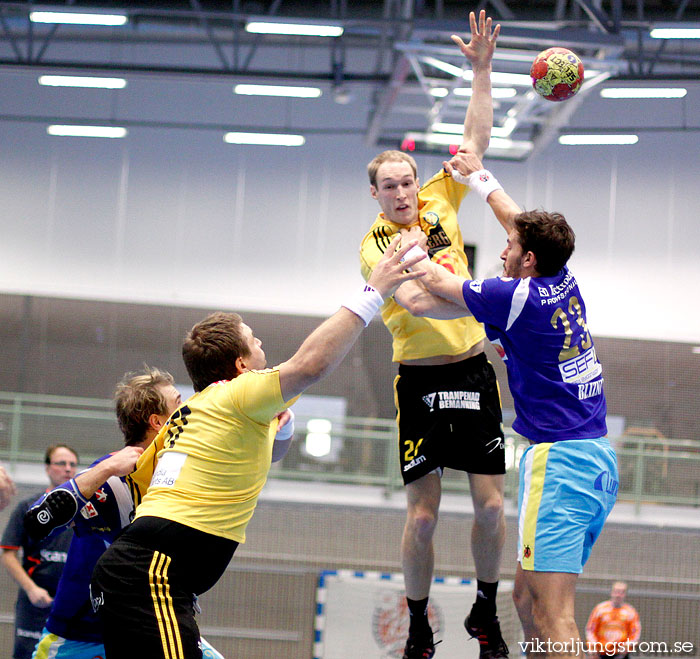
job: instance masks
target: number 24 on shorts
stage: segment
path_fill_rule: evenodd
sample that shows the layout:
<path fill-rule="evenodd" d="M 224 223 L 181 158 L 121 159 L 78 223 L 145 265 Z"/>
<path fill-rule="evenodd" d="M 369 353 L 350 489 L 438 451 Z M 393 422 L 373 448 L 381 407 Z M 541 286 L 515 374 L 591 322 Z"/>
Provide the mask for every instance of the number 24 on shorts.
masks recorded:
<path fill-rule="evenodd" d="M 421 445 L 423 441 L 423 437 L 414 443 L 412 440 L 406 440 L 402 443 L 407 447 L 404 454 L 404 458 L 405 462 L 409 462 L 417 456 L 418 450 Z"/>

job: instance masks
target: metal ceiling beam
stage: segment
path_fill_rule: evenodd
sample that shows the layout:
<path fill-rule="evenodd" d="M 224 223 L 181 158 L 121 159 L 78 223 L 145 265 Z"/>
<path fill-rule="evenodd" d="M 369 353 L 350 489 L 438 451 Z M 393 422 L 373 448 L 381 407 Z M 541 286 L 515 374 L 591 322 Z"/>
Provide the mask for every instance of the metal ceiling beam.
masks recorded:
<path fill-rule="evenodd" d="M 202 27 L 214 49 L 225 70 L 229 70 L 231 66 L 220 44 L 213 33 L 211 26 L 203 10 L 199 0 L 189 0 L 192 7 L 195 11 Z"/>
<path fill-rule="evenodd" d="M 3 32 L 7 38 L 14 53 L 18 61 L 25 59 L 19 48 L 18 42 L 9 26 L 5 16 L 5 11 L 3 7 L 0 7 L 0 25 L 2 28 Z"/>
<path fill-rule="evenodd" d="M 242 70 L 247 70 L 250 65 L 255 54 L 260 44 L 262 39 L 262 35 L 256 33 L 254 40 L 253 45 L 248 54 L 245 61 L 242 66 Z M 275 15 L 280 4 L 282 0 L 274 0 L 271 5 L 268 11 L 268 15 Z"/>
<path fill-rule="evenodd" d="M 411 69 L 410 63 L 405 56 L 394 50 L 393 54 L 394 58 L 393 71 L 388 85 L 375 90 L 375 105 L 371 112 L 365 137 L 365 143 L 370 146 L 376 145 L 386 118 L 405 82 Z M 399 9 L 399 15 L 404 22 L 398 25 L 393 37 L 395 42 L 405 40 L 411 34 L 410 22 L 413 17 L 413 0 L 385 0 L 385 14 L 395 9 Z"/>
<path fill-rule="evenodd" d="M 540 27 L 522 26 L 522 22 L 501 22 L 501 33 L 498 40 L 500 45 L 512 45 L 546 43 L 561 45 L 573 48 L 603 48 L 623 50 L 625 46 L 625 40 L 623 35 L 606 32 L 591 31 L 584 28 L 568 27 L 553 23 L 551 29 Z M 414 24 L 412 35 L 415 39 L 428 41 L 439 38 L 449 42 L 449 36 L 454 33 L 454 24 L 436 21 L 429 21 L 417 19 Z"/>
<path fill-rule="evenodd" d="M 302 80 L 321 83 L 334 83 L 333 71 L 318 71 L 298 72 L 263 69 L 255 70 L 231 69 L 227 71 L 220 68 L 178 66 L 163 66 L 128 64 L 91 64 L 79 61 L 66 61 L 42 63 L 3 59 L 0 58 L 0 69 L 4 68 L 19 71 L 50 73 L 50 72 L 61 73 L 122 74 L 138 75 L 146 77 L 200 77 L 208 79 L 220 78 L 229 81 L 233 78 L 248 79 L 268 78 L 278 80 Z M 343 78 L 345 84 L 389 83 L 389 75 L 345 72 Z"/>
<path fill-rule="evenodd" d="M 599 3 L 594 4 L 593 0 L 574 0 L 586 13 L 597 26 L 606 32 L 618 33 L 620 30 L 620 23 L 622 15 L 622 8 L 621 4 L 622 0 L 611 0 L 613 17 L 611 18 L 599 7 Z"/>
<path fill-rule="evenodd" d="M 359 128 L 325 128 L 289 125 L 282 129 L 278 126 L 244 125 L 229 123 L 211 123 L 196 121 L 179 122 L 173 121 L 134 119 L 120 119 L 114 120 L 95 117 L 77 116 L 71 117 L 52 115 L 33 116 L 8 114 L 0 114 L 0 121 L 23 123 L 48 124 L 59 122 L 74 125 L 84 124 L 87 120 L 91 125 L 110 126 L 117 125 L 129 128 L 145 128 L 191 130 L 214 131 L 220 132 L 239 131 L 243 132 L 253 130 L 257 132 L 262 131 L 272 133 L 300 132 L 309 135 L 357 135 Z"/>
<path fill-rule="evenodd" d="M 530 156 L 540 152 L 554 139 L 558 136 L 560 129 L 568 124 L 570 118 L 593 88 L 609 77 L 609 73 L 603 73 L 585 82 L 580 90 L 574 97 L 569 99 L 564 103 L 559 104 L 549 115 L 547 121 L 533 140 L 533 149 Z"/>
<path fill-rule="evenodd" d="M 561 21 L 564 19 L 567 0 L 556 0 L 555 8 L 554 13 L 554 21 Z"/>
<path fill-rule="evenodd" d="M 372 145 L 395 141 L 408 123 L 422 120 L 415 132 L 428 132 L 433 118 L 449 115 L 452 109 L 468 101 L 463 97 L 438 99 L 430 93 L 433 86 L 450 88 L 469 86 L 462 78 L 448 75 L 425 64 L 426 53 L 461 67 L 465 63 L 448 38 L 452 33 L 468 31 L 465 11 L 455 12 L 451 20 L 446 17 L 445 2 L 438 0 L 434 6 L 419 0 L 356 1 L 330 0 L 314 4 L 315 22 L 332 21 L 343 25 L 346 33 L 338 40 L 249 34 L 243 30 L 247 20 L 261 20 L 262 15 L 241 12 L 242 0 L 231 0 L 230 5 L 192 0 L 179 9 L 170 9 L 164 1 L 158 8 L 115 2 L 131 17 L 128 26 L 113 29 L 31 24 L 27 18 L 32 2 L 0 2 L 0 45 L 4 44 L 0 68 L 35 72 L 108 73 L 134 76 L 185 77 L 230 81 L 234 77 L 245 80 L 304 81 L 327 84 L 335 89 L 358 84 L 373 86 L 373 106 L 366 124 L 365 141 Z M 612 0 L 603 7 L 603 0 L 550 0 L 550 14 L 539 21 L 533 20 L 533 10 L 514 0 L 480 0 L 501 15 L 502 30 L 494 66 L 495 71 L 527 73 L 533 53 L 555 44 L 578 51 L 588 71 L 597 70 L 625 79 L 681 77 L 676 71 L 683 65 L 689 76 L 700 69 L 700 43 L 684 44 L 682 54 L 671 54 L 665 42 L 658 44 L 649 38 L 645 0 L 636 0 L 636 17 L 623 21 L 623 0 Z M 548 104 L 538 99 L 529 87 L 518 87 L 516 97 L 493 101 L 498 118 L 518 116 L 516 139 L 537 134 L 537 151 L 556 136 L 588 92 L 581 92 L 565 104 Z M 266 15 L 304 22 L 302 4 L 271 0 L 265 3 Z M 90 61 L 80 61 L 69 54 L 67 60 L 42 62 L 54 45 L 57 54 L 85 51 L 91 55 Z M 314 55 L 301 60 L 323 62 L 308 73 L 294 58 L 284 56 L 297 51 L 314 51 Z M 674 23 L 692 11 L 690 0 L 673 0 Z M 258 65 L 272 49 L 284 58 L 273 71 Z M 139 59 L 140 44 L 154 45 L 147 60 Z M 114 44 L 122 46 L 118 63 L 113 59 Z M 56 10 L 77 2 L 68 0 Z M 218 60 L 211 58 L 213 46 Z M 415 95 L 419 84 L 423 94 Z"/>
<path fill-rule="evenodd" d="M 489 0 L 489 2 L 496 10 L 499 14 L 502 19 L 507 20 L 511 20 L 515 19 L 515 15 L 511 9 L 507 5 L 503 0 Z"/>
<path fill-rule="evenodd" d="M 657 49 L 656 55 L 649 64 L 648 73 L 652 74 L 656 63 L 660 60 L 660 57 L 666 46 L 668 40 L 662 40 Z M 689 0 L 679 0 L 679 5 L 675 13 L 674 18 L 677 21 L 681 19 L 687 7 Z"/>
<path fill-rule="evenodd" d="M 365 136 L 365 142 L 368 146 L 372 146 L 376 145 L 385 119 L 390 109 L 395 102 L 406 80 L 411 69 L 410 63 L 406 57 L 401 56 L 397 62 L 389 82 L 381 92 L 377 92 L 379 98 L 373 111 L 370 116 L 368 127 Z"/>
<path fill-rule="evenodd" d="M 41 61 L 55 35 L 58 31 L 60 26 L 58 24 L 54 24 L 44 38 L 43 42 L 39 51 L 35 57 L 32 57 L 29 53 L 29 59 L 37 62 Z M 66 5 L 69 7 L 75 5 L 75 0 L 67 0 Z M 32 24 L 28 17 L 28 21 L 31 28 Z"/>

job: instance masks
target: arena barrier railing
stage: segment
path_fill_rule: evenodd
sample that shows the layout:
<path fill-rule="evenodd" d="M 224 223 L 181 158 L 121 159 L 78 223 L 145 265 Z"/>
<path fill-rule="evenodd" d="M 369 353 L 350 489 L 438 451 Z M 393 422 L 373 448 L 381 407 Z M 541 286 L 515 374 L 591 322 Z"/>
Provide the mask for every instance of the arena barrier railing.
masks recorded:
<path fill-rule="evenodd" d="M 390 493 L 401 488 L 401 478 L 397 467 L 399 447 L 394 419 L 351 417 L 325 419 L 321 425 L 308 417 L 297 415 L 295 439 L 286 458 L 272 467 L 270 478 L 377 486 Z M 11 465 L 19 463 L 42 463 L 46 446 L 57 443 L 68 443 L 79 452 L 81 465 L 89 464 L 95 458 L 120 446 L 122 441 L 110 400 L 78 397 L 0 392 L 0 460 Z M 665 438 L 629 435 L 612 440 L 617 451 L 620 475 L 619 500 L 634 503 L 637 507 L 647 503 L 689 506 L 700 506 L 700 440 Z M 515 501 L 517 497 L 518 464 L 528 442 L 509 428 L 505 428 L 506 469 L 505 496 Z M 443 479 L 443 490 L 457 492 L 468 491 L 468 481 L 461 473 L 447 471 Z"/>

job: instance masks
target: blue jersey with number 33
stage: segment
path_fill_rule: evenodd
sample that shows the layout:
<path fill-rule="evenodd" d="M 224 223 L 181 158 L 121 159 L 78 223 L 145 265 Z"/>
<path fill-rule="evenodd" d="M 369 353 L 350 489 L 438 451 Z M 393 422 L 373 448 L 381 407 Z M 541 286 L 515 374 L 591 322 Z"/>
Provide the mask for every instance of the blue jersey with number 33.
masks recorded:
<path fill-rule="evenodd" d="M 502 355 L 506 364 L 509 384 L 517 417 L 512 426 L 515 431 L 536 443 L 601 437 L 606 434 L 606 404 L 603 389 L 602 368 L 597 358 L 592 339 L 587 329 L 585 306 L 574 277 L 566 267 L 555 276 L 518 279 L 504 277 L 463 282 L 463 298 L 475 318 L 484 323 L 487 335 Z"/>

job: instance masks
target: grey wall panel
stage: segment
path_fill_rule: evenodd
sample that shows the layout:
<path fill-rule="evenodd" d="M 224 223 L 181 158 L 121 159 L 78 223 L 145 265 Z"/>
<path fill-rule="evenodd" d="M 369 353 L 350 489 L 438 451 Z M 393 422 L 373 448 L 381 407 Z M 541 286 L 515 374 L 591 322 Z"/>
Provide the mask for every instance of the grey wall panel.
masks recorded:
<path fill-rule="evenodd" d="M 0 122 L 0 194 L 3 198 L 0 291 L 206 307 L 232 306 L 243 309 L 323 316 L 334 311 L 343 296 L 359 284 L 357 246 L 378 208 L 369 195 L 365 167 L 376 151 L 362 144 L 362 134 L 309 134 L 302 148 L 236 146 L 223 143 L 223 130 L 131 126 L 126 140 L 48 137 L 45 123 L 14 120 Z M 578 234 L 578 247 L 570 265 L 583 285 L 592 329 L 597 336 L 700 341 L 700 310 L 687 302 L 688 288 L 673 283 L 700 281 L 700 269 L 694 256 L 700 229 L 692 214 L 700 201 L 695 170 L 697 132 L 641 132 L 639 144 L 627 147 L 564 147 L 554 143 L 524 163 L 486 161 L 521 206 L 557 209 L 568 217 Z M 131 118 L 178 120 L 187 117 L 227 124 L 276 121 L 280 130 L 333 124 L 313 101 L 240 98 L 231 93 L 231 82 L 155 81 L 149 95 L 143 78 L 135 82 L 141 93 L 121 97 L 121 92 L 40 88 L 29 74 L 4 74 L 9 91 L 0 98 L 0 115 L 49 116 L 112 104 L 116 118 L 126 110 Z M 476 276 L 498 275 L 505 235 L 479 199 L 467 196 L 460 217 L 466 241 L 476 245 L 480 257 Z M 611 114 L 610 102 L 590 95 L 581 111 L 589 118 Z M 424 181 L 442 164 L 442 156 L 418 156 L 419 175 Z M 366 119 L 367 105 L 356 100 L 342 110 L 344 118 Z M 615 112 L 621 125 L 628 116 L 624 102 Z M 629 316 L 632 307 L 644 322 Z"/>

